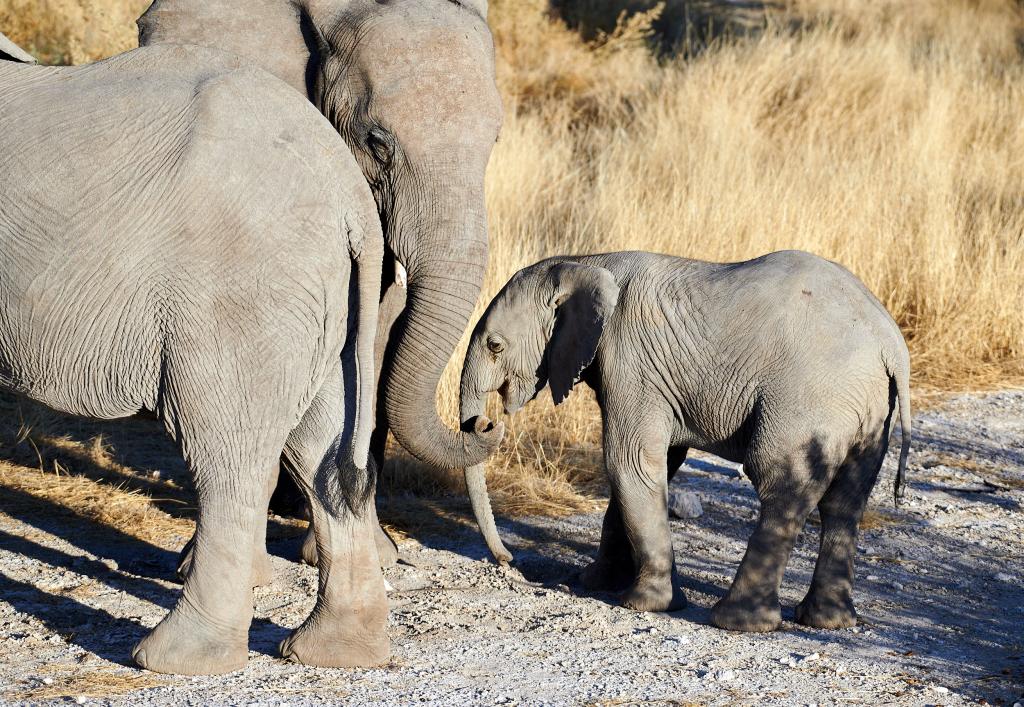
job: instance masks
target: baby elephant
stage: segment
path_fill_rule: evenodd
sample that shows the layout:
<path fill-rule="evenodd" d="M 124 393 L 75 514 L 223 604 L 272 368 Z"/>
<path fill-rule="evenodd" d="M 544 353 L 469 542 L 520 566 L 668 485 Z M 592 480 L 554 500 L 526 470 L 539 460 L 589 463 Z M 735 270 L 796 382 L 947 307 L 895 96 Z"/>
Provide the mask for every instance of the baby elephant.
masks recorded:
<path fill-rule="evenodd" d="M 603 418 L 604 459 L 612 490 L 597 558 L 582 572 L 583 584 L 591 590 L 624 590 L 623 605 L 637 610 L 658 611 L 681 607 L 686 599 L 677 591 L 666 504 L 668 483 L 693 447 L 742 464 L 762 503 L 758 522 L 729 593 L 712 610 L 712 621 L 721 628 L 745 631 L 773 631 L 782 620 L 778 591 L 789 554 L 809 513 L 817 505 L 821 519 L 821 543 L 811 588 L 795 612 L 798 622 L 823 629 L 855 625 L 852 587 L 857 528 L 887 450 L 893 411 L 898 400 L 903 436 L 895 494 L 901 494 L 910 440 L 909 353 L 898 327 L 880 303 L 850 272 L 833 263 L 804 252 L 777 252 L 743 263 L 717 264 L 641 252 L 553 258 L 519 271 L 493 300 L 474 331 L 461 378 L 461 418 L 468 425 L 483 415 L 486 393 L 498 390 L 508 415 L 520 409 L 549 383 L 554 403 L 560 404 L 580 378 L 595 390 Z M 502 561 L 511 559 L 496 533 L 480 465 L 465 470 L 475 514 L 493 555 Z"/>

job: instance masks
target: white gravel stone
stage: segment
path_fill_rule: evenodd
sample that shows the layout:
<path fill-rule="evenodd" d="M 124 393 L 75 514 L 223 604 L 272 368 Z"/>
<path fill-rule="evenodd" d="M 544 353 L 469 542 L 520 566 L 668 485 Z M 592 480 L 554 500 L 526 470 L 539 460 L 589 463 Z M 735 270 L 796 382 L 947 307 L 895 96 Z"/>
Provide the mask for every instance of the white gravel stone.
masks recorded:
<path fill-rule="evenodd" d="M 670 514 L 675 518 L 684 519 L 694 519 L 703 515 L 703 508 L 699 497 L 693 492 L 680 489 L 673 489 L 669 491 L 668 505 Z"/>

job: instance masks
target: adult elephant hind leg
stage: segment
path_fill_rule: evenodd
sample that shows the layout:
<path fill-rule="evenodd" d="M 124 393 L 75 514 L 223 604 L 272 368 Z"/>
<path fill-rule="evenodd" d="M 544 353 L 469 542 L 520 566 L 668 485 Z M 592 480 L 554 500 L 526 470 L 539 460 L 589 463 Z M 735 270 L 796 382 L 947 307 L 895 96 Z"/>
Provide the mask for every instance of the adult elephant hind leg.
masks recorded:
<path fill-rule="evenodd" d="M 852 594 L 858 526 L 866 507 L 886 454 L 886 445 L 881 438 L 854 447 L 845 463 L 841 466 L 818 506 L 821 518 L 820 548 L 814 573 L 809 591 L 797 607 L 795 617 L 797 622 L 812 627 L 827 629 L 847 628 L 856 625 L 857 619 Z"/>
<path fill-rule="evenodd" d="M 386 630 L 388 607 L 374 537 L 377 528 L 372 511 L 375 482 L 372 459 L 367 470 L 356 470 L 349 459 L 349 450 L 336 448 L 340 438 L 342 402 L 340 380 L 337 376 L 325 386 L 287 443 L 288 468 L 293 472 L 310 505 L 318 555 L 319 589 L 316 604 L 308 619 L 279 646 L 282 657 L 301 663 L 325 667 L 368 667 L 386 662 L 390 651 Z"/>
<path fill-rule="evenodd" d="M 389 430 L 383 403 L 384 395 L 384 375 L 385 363 L 393 354 L 392 330 L 406 303 L 406 287 L 393 281 L 394 273 L 385 270 L 384 278 L 391 283 L 381 300 L 379 307 L 374 356 L 377 384 L 375 425 L 370 443 L 370 454 L 375 462 L 375 467 L 380 473 L 385 467 L 387 442 Z M 374 506 L 374 522 L 378 522 L 375 541 L 382 568 L 392 567 L 397 564 L 399 557 L 397 545 L 387 532 L 379 524 Z M 303 562 L 311 566 L 317 566 L 318 558 L 314 526 L 311 518 L 309 527 L 303 541 L 300 555 Z M 385 257 L 385 264 L 391 263 L 390 267 L 397 267 L 393 258 Z"/>
<path fill-rule="evenodd" d="M 276 462 L 273 456 L 243 461 L 246 452 L 260 448 L 257 440 L 234 441 L 239 447 L 235 454 L 210 454 L 231 436 L 213 434 L 208 430 L 202 434 L 208 439 L 186 442 L 200 500 L 199 516 L 191 563 L 180 598 L 174 608 L 135 649 L 132 657 L 140 667 L 162 673 L 183 674 L 221 674 L 244 668 L 248 655 L 248 629 L 254 613 L 250 578 L 260 524 L 265 522 L 266 512 L 264 488 Z"/>
<path fill-rule="evenodd" d="M 806 521 L 808 515 L 821 496 L 831 474 L 820 459 L 810 459 L 801 453 L 790 455 L 749 455 L 745 467 L 757 490 L 761 505 L 759 517 L 734 580 L 726 596 L 712 608 L 711 620 L 714 625 L 727 630 L 750 632 L 774 631 L 781 624 L 781 608 L 778 595 L 785 568 L 796 540 Z"/>
<path fill-rule="evenodd" d="M 257 525 L 254 541 L 253 563 L 251 581 L 253 587 L 269 586 L 273 581 L 273 564 L 266 547 L 267 514 L 264 513 L 261 520 Z M 184 582 L 193 564 L 196 537 L 195 533 L 186 544 L 179 555 L 178 563 L 176 569 L 176 575 L 180 581 Z M 275 471 L 270 477 L 266 492 L 267 505 L 276 485 L 279 472 Z"/>

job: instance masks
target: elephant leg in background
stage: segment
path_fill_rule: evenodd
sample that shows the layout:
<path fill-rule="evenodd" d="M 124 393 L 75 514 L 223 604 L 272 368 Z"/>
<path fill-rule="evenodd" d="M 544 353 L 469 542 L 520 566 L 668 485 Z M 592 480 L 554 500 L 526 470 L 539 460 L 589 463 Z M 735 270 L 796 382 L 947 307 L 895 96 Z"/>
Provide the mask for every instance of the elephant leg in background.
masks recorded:
<path fill-rule="evenodd" d="M 810 512 L 818 502 L 833 475 L 822 460 L 810 461 L 802 444 L 796 451 L 749 450 L 744 463 L 745 472 L 753 482 L 761 504 L 757 525 L 748 542 L 744 556 L 726 596 L 712 608 L 711 621 L 718 627 L 734 631 L 763 632 L 775 630 L 781 622 L 781 609 L 778 594 L 786 565 L 795 542 Z"/>
<path fill-rule="evenodd" d="M 324 667 L 368 667 L 384 663 L 389 655 L 389 642 L 386 632 L 388 606 L 374 538 L 377 527 L 373 510 L 375 483 L 372 458 L 366 470 L 357 470 L 350 461 L 339 464 L 336 458 L 335 441 L 341 428 L 338 419 L 343 410 L 340 376 L 334 376 L 323 388 L 286 444 L 287 465 L 309 503 L 318 552 L 319 588 L 312 614 L 279 646 L 282 657 L 300 663 Z"/>
<path fill-rule="evenodd" d="M 384 386 L 380 383 L 392 330 L 405 307 L 405 286 L 395 281 L 394 273 L 395 261 L 393 257 L 385 257 L 384 261 L 392 270 L 385 268 L 384 277 L 391 283 L 381 299 L 377 317 L 377 336 L 373 355 L 375 373 L 377 377 L 377 394 L 375 400 L 377 414 L 370 443 L 370 455 L 377 466 L 378 473 L 384 469 L 384 457 L 388 441 L 388 428 L 387 417 L 384 412 Z M 377 530 L 374 536 L 381 567 L 394 567 L 398 562 L 398 546 L 377 519 L 377 506 L 373 506 L 373 522 L 377 524 Z M 313 527 L 313 518 L 311 513 L 308 528 L 302 542 L 302 561 L 313 567 L 317 566 L 316 533 Z"/>
<path fill-rule="evenodd" d="M 796 622 L 818 628 L 832 629 L 852 627 L 857 621 L 852 594 L 858 525 L 863 515 L 887 451 L 888 429 L 880 437 L 870 441 L 858 450 L 853 451 L 839 470 L 818 505 L 821 519 L 820 548 L 809 592 L 796 608 Z"/>
<path fill-rule="evenodd" d="M 580 580 L 584 588 L 590 591 L 620 592 L 632 585 L 636 578 L 635 564 L 623 524 L 619 501 L 612 491 L 603 521 L 601 538 L 597 556 L 580 574 Z"/>
<path fill-rule="evenodd" d="M 622 597 L 623 606 L 640 611 L 668 611 L 684 608 L 686 600 L 676 581 L 675 566 L 667 514 L 667 496 L 668 474 L 666 466 L 669 445 L 667 432 L 645 416 L 608 414 L 604 425 L 605 462 L 612 490 L 612 498 L 616 500 L 624 532 L 634 561 L 635 581 Z M 610 399 L 606 404 L 611 410 L 617 407 Z"/>
<path fill-rule="evenodd" d="M 266 541 L 267 519 L 265 513 L 256 530 L 252 574 L 252 587 L 258 587 L 270 585 L 273 581 L 273 568 L 272 561 L 266 549 Z M 184 582 L 193 564 L 196 537 L 194 533 L 180 553 L 176 573 L 179 580 Z M 265 492 L 266 503 L 264 505 L 269 506 L 270 498 L 276 487 L 280 472 L 276 469 L 270 476 Z"/>
<path fill-rule="evenodd" d="M 603 521 L 601 539 L 597 558 L 581 572 L 580 577 L 583 587 L 591 591 L 622 591 L 631 585 L 636 578 L 636 569 L 630 546 L 623 527 L 619 500 L 612 494 Z M 670 483 L 687 456 L 688 447 L 678 446 L 667 449 L 667 482 Z"/>

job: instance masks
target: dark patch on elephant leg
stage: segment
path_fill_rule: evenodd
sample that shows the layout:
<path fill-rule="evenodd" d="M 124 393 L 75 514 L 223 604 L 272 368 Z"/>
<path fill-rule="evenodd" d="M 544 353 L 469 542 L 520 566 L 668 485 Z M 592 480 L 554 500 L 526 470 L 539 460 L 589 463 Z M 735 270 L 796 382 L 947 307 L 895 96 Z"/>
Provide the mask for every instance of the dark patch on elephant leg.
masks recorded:
<path fill-rule="evenodd" d="M 629 587 L 635 580 L 635 565 L 623 525 L 620 505 L 613 492 L 603 520 L 601 539 L 596 559 L 581 571 L 579 576 L 582 586 L 589 591 L 620 592 Z"/>
<path fill-rule="evenodd" d="M 781 609 L 778 592 L 791 551 L 808 515 L 820 498 L 832 474 L 818 445 L 812 442 L 805 454 L 771 455 L 755 453 L 747 456 L 745 467 L 758 492 L 761 503 L 759 518 L 733 582 L 726 596 L 712 608 L 711 622 L 718 627 L 734 631 L 763 632 L 775 630 L 781 624 Z"/>
<path fill-rule="evenodd" d="M 858 622 L 852 595 L 858 526 L 881 468 L 886 451 L 885 445 L 879 440 L 855 447 L 846 461 L 840 468 L 818 505 L 821 519 L 820 548 L 809 592 L 797 607 L 795 617 L 798 623 L 818 628 L 833 629 L 852 627 Z"/>

